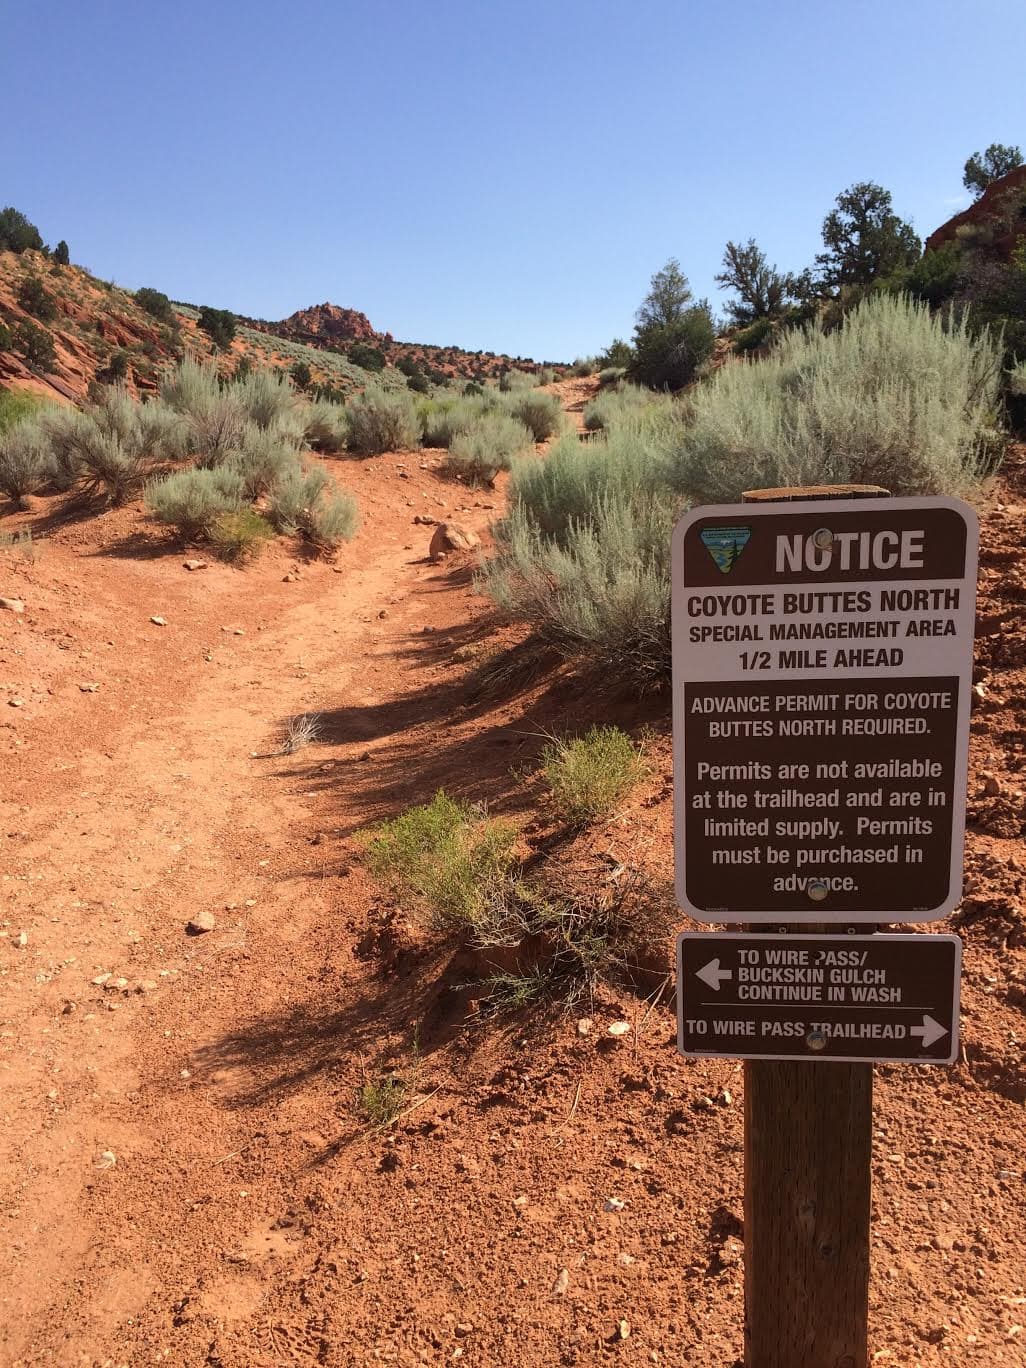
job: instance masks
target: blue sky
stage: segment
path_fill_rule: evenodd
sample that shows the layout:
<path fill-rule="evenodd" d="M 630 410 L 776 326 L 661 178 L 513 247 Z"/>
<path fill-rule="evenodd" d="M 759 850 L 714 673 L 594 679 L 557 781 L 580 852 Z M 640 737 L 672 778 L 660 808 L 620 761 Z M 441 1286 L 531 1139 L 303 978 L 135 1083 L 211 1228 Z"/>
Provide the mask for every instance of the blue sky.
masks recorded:
<path fill-rule="evenodd" d="M 960 177 L 966 156 L 994 141 L 1026 144 L 1026 7 L 1021 0 L 786 0 L 721 4 L 711 0 L 524 0 L 516 6 L 469 0 L 333 0 L 214 0 L 48 0 L 46 9 L 0 0 L 0 88 L 6 113 L 0 164 L 0 201 L 27 212 L 50 242 L 66 237 L 74 260 L 130 289 L 149 284 L 177 298 L 273 319 L 325 299 L 365 311 L 375 326 L 400 338 L 558 359 L 597 351 L 615 335 L 627 336 L 650 277 L 671 255 L 678 256 L 697 293 L 723 303 L 713 281 L 725 242 L 754 236 L 782 269 L 806 266 L 819 246 L 819 228 L 837 193 L 855 180 L 875 179 L 893 191 L 895 208 L 925 235 L 965 203 Z"/>

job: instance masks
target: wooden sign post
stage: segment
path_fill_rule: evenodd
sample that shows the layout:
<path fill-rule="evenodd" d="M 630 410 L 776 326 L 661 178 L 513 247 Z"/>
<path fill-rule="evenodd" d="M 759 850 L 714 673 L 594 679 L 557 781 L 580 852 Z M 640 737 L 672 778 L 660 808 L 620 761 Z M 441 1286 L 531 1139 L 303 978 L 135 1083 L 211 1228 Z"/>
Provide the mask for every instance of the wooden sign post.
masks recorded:
<path fill-rule="evenodd" d="M 673 629 L 677 887 L 680 906 L 700 923 L 761 925 L 785 946 L 798 946 L 802 934 L 871 932 L 874 923 L 929 921 L 948 915 L 960 897 L 978 535 L 973 511 L 951 499 L 889 500 L 886 489 L 858 487 L 752 491 L 741 505 L 694 509 L 680 521 L 673 540 Z M 789 962 L 752 948 L 748 960 L 701 956 L 697 972 L 680 976 L 681 1041 L 690 1027 L 692 1052 L 745 1058 L 745 1361 L 748 1368 L 867 1368 L 873 1068 L 834 1047 L 834 1033 L 888 1038 L 888 1049 L 852 1048 L 855 1057 L 942 1062 L 950 1049 L 936 1044 L 941 1023 L 893 997 L 872 997 L 887 975 L 862 974 L 859 996 L 843 988 L 846 979 L 775 967 Z M 777 1059 L 755 1058 L 776 1034 L 789 1036 Z M 695 1043 L 710 1024 L 721 1032 L 722 1050 Z M 733 975 L 735 995 L 725 1015 L 716 992 Z M 944 1032 L 955 1038 L 957 1009 L 949 1002 Z M 904 1056 L 890 1043 L 900 1034 L 910 1044 Z M 894 1016 L 882 1019 L 878 1003 L 890 1002 Z M 877 1027 L 853 1025 L 858 1010 Z"/>
<path fill-rule="evenodd" d="M 815 1068 L 797 1062 L 745 1061 L 744 1102 L 745 1365 L 754 1368 L 867 1368 L 870 1255 L 873 1065 L 864 1063 Z M 763 490 L 746 492 L 743 502 L 805 501 L 818 496 L 810 491 Z M 889 497 L 883 488 L 818 491 L 825 499 Z"/>

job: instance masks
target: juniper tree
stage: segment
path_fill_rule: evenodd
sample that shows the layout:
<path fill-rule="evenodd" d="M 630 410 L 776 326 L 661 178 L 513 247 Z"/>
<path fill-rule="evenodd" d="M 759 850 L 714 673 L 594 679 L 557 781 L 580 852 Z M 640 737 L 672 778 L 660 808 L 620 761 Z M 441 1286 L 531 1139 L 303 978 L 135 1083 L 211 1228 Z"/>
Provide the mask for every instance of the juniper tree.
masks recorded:
<path fill-rule="evenodd" d="M 706 301 L 693 302 L 693 294 L 677 260 L 672 258 L 652 278 L 648 294 L 637 311 L 633 350 L 628 372 L 630 378 L 653 388 L 677 390 L 694 380 L 699 365 L 712 353 L 715 337 L 709 305 Z"/>
<path fill-rule="evenodd" d="M 996 143 L 990 145 L 983 154 L 975 153 L 966 161 L 964 168 L 963 185 L 974 194 L 974 198 L 978 199 L 988 187 L 992 183 L 1023 164 L 1023 154 L 1019 147 Z"/>
<path fill-rule="evenodd" d="M 36 226 L 29 221 L 23 213 L 9 206 L 0 210 L 0 251 L 5 250 L 20 253 L 28 249 L 41 251 L 44 247 L 43 240 Z"/>
<path fill-rule="evenodd" d="M 768 264 L 765 254 L 758 247 L 754 239 L 750 238 L 744 245 L 728 241 L 723 256 L 723 270 L 714 278 L 722 288 L 733 290 L 739 297 L 727 302 L 726 309 L 733 323 L 740 325 L 747 325 L 759 319 L 770 317 L 780 312 L 793 291 L 793 279 Z"/>
<path fill-rule="evenodd" d="M 825 218 L 822 229 L 825 251 L 817 255 L 816 263 L 820 270 L 822 287 L 833 290 L 846 286 L 866 287 L 877 279 L 914 263 L 921 254 L 921 243 L 911 226 L 893 213 L 891 192 L 872 182 L 855 183 L 837 196 L 836 206 Z"/>

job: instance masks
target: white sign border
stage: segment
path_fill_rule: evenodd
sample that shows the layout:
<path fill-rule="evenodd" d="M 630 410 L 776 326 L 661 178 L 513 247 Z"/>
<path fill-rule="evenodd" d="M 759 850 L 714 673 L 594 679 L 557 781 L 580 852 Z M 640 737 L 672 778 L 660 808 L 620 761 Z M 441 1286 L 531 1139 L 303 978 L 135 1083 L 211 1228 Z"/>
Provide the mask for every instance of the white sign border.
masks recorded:
<path fill-rule="evenodd" d="M 844 945 L 865 939 L 882 942 L 921 942 L 926 938 L 955 944 L 955 959 L 953 981 L 951 1049 L 947 1057 L 917 1055 L 906 1057 L 815 1055 L 809 1052 L 800 1055 L 762 1054 L 710 1051 L 685 1051 L 683 1047 L 684 1022 L 683 967 L 683 945 L 685 940 L 713 939 L 718 940 L 772 941 L 780 945 L 801 945 L 803 934 L 785 935 L 768 933 L 722 932 L 680 932 L 677 938 L 675 959 L 676 967 L 677 1048 L 681 1056 L 687 1059 L 732 1059 L 770 1063 L 779 1062 L 798 1062 L 814 1064 L 844 1063 L 942 1065 L 952 1065 L 958 1061 L 960 1048 L 960 994 L 962 963 L 962 940 L 958 935 L 942 933 L 905 933 L 852 936 L 823 934 L 807 936 L 814 940 L 833 939 Z"/>
<path fill-rule="evenodd" d="M 948 893 L 941 905 L 929 910 L 858 909 L 833 910 L 822 905 L 789 909 L 711 912 L 697 907 L 687 898 L 684 827 L 685 767 L 683 687 L 687 681 L 680 678 L 676 662 L 687 649 L 684 617 L 676 608 L 684 587 L 684 543 L 692 524 L 711 518 L 750 520 L 758 517 L 813 514 L 819 510 L 831 514 L 864 513 L 881 509 L 900 511 L 940 508 L 949 508 L 963 518 L 966 528 L 965 574 L 956 582 L 972 590 L 972 621 L 975 626 L 975 612 L 978 570 L 979 522 L 975 509 L 966 502 L 947 496 L 923 496 L 908 498 L 852 499 L 811 499 L 719 505 L 696 505 L 679 519 L 673 531 L 671 547 L 671 647 L 672 653 L 675 889 L 679 908 L 702 925 L 787 923 L 852 924 L 867 922 L 924 924 L 942 920 L 954 910 L 962 896 L 973 656 L 959 670 L 959 699 L 956 725 L 951 857 Z M 814 682 L 834 676 L 802 675 L 803 681 Z M 855 579 L 845 582 L 855 588 L 862 582 Z"/>

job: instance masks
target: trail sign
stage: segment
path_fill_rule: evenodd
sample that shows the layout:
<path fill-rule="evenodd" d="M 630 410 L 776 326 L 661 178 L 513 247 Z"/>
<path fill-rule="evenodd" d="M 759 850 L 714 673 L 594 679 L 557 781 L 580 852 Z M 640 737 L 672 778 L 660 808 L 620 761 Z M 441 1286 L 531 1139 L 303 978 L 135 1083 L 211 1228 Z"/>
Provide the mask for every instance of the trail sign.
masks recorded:
<path fill-rule="evenodd" d="M 677 893 L 682 908 L 701 922 L 773 922 L 930 921 L 946 916 L 960 899 L 978 536 L 975 512 L 957 499 L 926 498 L 698 507 L 678 522 L 673 539 L 673 660 Z"/>
<path fill-rule="evenodd" d="M 682 933 L 678 940 L 678 1047 L 685 1056 L 813 1061 L 951 1063 L 957 1058 L 961 942 L 956 935 L 816 935 Z"/>

